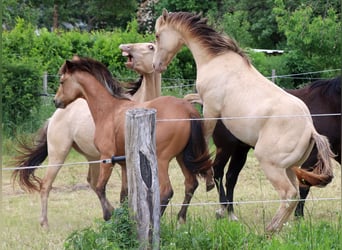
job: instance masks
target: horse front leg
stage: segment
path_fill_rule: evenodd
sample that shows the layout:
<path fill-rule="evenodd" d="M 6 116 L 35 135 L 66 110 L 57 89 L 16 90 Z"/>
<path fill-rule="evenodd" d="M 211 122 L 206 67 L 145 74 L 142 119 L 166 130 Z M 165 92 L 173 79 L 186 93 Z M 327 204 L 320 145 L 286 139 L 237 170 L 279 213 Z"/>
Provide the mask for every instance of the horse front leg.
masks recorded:
<path fill-rule="evenodd" d="M 121 186 L 120 199 L 120 203 L 122 203 L 127 199 L 128 195 L 128 187 L 127 170 L 126 165 L 121 165 L 121 172 L 122 170 L 121 177 L 121 181 L 122 179 Z"/>
<path fill-rule="evenodd" d="M 100 164 L 98 163 L 90 163 L 89 165 L 88 172 L 87 181 L 92 189 L 93 190 L 96 192 L 96 185 L 98 181 L 99 174 L 100 168 Z M 87 158 L 88 161 L 90 162 L 99 159 L 91 159 Z"/>
<path fill-rule="evenodd" d="M 205 104 L 203 104 L 203 115 L 205 119 L 204 122 L 204 130 L 205 138 L 207 145 L 209 145 L 210 139 L 212 136 L 216 126 L 218 120 L 216 119 L 214 119 L 218 117 L 219 116 L 215 116 L 210 112 L 209 112 Z"/>
<path fill-rule="evenodd" d="M 102 207 L 104 220 L 108 220 L 111 218 L 114 207 L 111 205 L 106 196 L 106 186 L 111 175 L 113 166 L 112 164 L 101 163 L 100 166 L 100 171 L 98 180 L 95 191 L 100 201 Z"/>

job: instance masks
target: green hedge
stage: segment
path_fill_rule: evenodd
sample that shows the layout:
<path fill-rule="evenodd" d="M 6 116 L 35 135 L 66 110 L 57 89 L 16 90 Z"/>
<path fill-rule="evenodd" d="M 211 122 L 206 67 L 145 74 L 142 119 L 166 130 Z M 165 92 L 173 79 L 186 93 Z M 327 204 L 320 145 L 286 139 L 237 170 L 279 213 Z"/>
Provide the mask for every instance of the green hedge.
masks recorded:
<path fill-rule="evenodd" d="M 46 28 L 37 30 L 30 24 L 21 19 L 16 19 L 17 23 L 14 29 L 10 31 L 4 31 L 2 35 L 3 49 L 3 60 L 5 64 L 2 83 L 4 88 L 3 111 L 5 133 L 13 133 L 24 121 L 36 119 L 36 115 L 39 111 L 40 100 L 39 95 L 42 91 L 42 78 L 43 72 L 48 72 L 49 91 L 52 95 L 58 87 L 58 80 L 57 73 L 59 68 L 66 59 L 70 59 L 74 55 L 87 56 L 98 60 L 108 66 L 113 75 L 119 79 L 137 79 L 137 74 L 123 65 L 127 58 L 122 56 L 118 47 L 122 43 L 129 43 L 153 41 L 155 35 L 143 34 L 138 33 L 138 25 L 136 19 L 129 23 L 126 30 L 118 29 L 112 32 L 100 31 L 90 32 L 58 30 L 50 33 Z M 187 92 L 194 91 L 194 87 L 196 75 L 196 68 L 194 60 L 189 50 L 185 47 L 176 56 L 163 74 L 163 87 L 179 85 L 188 86 L 180 91 L 176 88 L 167 89 L 162 93 L 181 96 Z M 280 56 L 268 56 L 248 50 L 249 55 L 255 67 L 266 76 L 271 76 L 272 69 L 276 70 L 277 75 L 289 74 L 293 69 L 302 63 L 303 58 L 297 50 L 295 54 L 289 52 Z M 287 88 L 295 87 L 290 79 L 277 79 L 276 83 L 281 86 Z M 305 64 L 310 65 L 311 60 L 306 60 Z M 305 73 L 305 67 L 300 71 Z"/>

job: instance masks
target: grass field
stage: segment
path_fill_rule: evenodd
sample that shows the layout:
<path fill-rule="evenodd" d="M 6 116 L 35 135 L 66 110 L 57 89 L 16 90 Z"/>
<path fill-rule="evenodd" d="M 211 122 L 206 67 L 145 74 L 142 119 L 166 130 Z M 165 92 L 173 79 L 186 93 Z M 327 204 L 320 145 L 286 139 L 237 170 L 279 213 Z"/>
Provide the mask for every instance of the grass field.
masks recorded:
<path fill-rule="evenodd" d="M 96 221 L 102 220 L 102 211 L 97 197 L 87 184 L 86 179 L 88 165 L 83 164 L 70 167 L 66 166 L 62 168 L 54 183 L 54 187 L 50 194 L 48 215 L 50 227 L 48 231 L 41 228 L 39 224 L 40 208 L 40 198 L 37 193 L 31 194 L 24 193 L 17 185 L 12 186 L 10 178 L 11 171 L 2 171 L 2 213 L 1 217 L 2 225 L 0 249 L 4 250 L 11 249 L 63 249 L 64 240 L 74 231 L 96 225 Z M 253 232 L 260 235 L 264 235 L 264 229 L 280 203 L 273 201 L 279 199 L 276 193 L 264 176 L 250 151 L 248 161 L 241 173 L 235 192 L 235 201 L 240 202 L 235 207 L 236 213 L 242 224 L 246 225 Z M 336 225 L 341 214 L 341 169 L 337 162 L 334 169 L 335 179 L 325 188 L 312 188 L 306 203 L 305 220 L 314 226 L 316 222 L 324 221 Z M 201 218 L 207 221 L 215 221 L 215 210 L 219 207 L 216 189 L 205 193 L 205 182 L 200 179 L 200 185 L 192 200 L 192 205 L 188 211 L 189 218 Z M 172 162 L 170 169 L 171 180 L 175 193 L 163 219 L 164 220 L 175 221 L 183 195 L 183 176 L 178 166 Z M 107 190 L 107 195 L 115 207 L 119 207 L 120 172 L 117 167 L 113 172 Z M 85 161 L 83 157 L 73 151 L 66 162 L 81 162 Z M 3 167 L 12 167 L 6 154 L 3 158 Z M 288 224 L 284 227 L 285 231 L 294 224 L 293 215 Z M 46 170 L 40 168 L 37 172 L 39 176 L 43 176 Z"/>

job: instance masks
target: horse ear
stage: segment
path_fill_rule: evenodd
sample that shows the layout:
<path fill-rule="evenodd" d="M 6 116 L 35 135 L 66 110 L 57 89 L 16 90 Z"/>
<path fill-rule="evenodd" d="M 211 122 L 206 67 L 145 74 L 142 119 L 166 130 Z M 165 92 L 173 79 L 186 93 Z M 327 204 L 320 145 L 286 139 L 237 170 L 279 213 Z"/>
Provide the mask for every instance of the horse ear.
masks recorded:
<path fill-rule="evenodd" d="M 73 65 L 73 62 L 69 60 L 66 60 L 65 63 L 65 70 L 68 71 L 70 70 L 68 69 L 71 69 Z"/>
<path fill-rule="evenodd" d="M 169 15 L 168 11 L 166 11 L 168 10 L 164 8 L 162 14 L 163 20 L 166 21 Z"/>
<path fill-rule="evenodd" d="M 77 55 L 74 55 L 72 58 L 73 61 L 79 61 L 80 59 L 81 58 Z"/>

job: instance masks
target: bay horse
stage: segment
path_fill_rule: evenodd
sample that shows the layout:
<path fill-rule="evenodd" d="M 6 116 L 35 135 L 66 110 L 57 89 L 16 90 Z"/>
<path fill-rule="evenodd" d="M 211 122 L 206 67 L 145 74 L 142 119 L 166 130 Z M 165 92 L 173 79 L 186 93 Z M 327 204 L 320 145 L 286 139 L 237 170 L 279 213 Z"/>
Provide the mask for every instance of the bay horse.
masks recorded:
<path fill-rule="evenodd" d="M 183 12 L 168 13 L 164 8 L 162 15 L 156 20 L 155 29 L 156 43 L 157 47 L 154 55 L 153 64 L 156 71 L 164 71 L 177 52 L 185 45 L 190 49 L 196 64 L 196 88 L 203 103 L 203 114 L 205 118 L 206 141 L 208 142 L 219 119 L 221 119 L 224 126 L 238 139 L 254 148 L 254 154 L 266 176 L 278 193 L 281 201 L 280 205 L 276 213 L 267 226 L 265 231 L 272 232 L 279 231 L 288 219 L 298 202 L 298 179 L 302 182 L 308 182 L 314 186 L 324 186 L 331 182 L 333 175 L 333 168 L 331 160 L 332 155 L 327 138 L 317 133 L 314 127 L 308 108 L 300 99 L 289 94 L 262 75 L 251 63 L 247 56 L 233 39 L 219 33 L 209 26 L 200 15 Z M 300 168 L 312 150 L 315 142 L 318 149 L 318 158 L 319 162 L 313 172 L 308 171 Z"/>
<path fill-rule="evenodd" d="M 161 216 L 163 214 L 169 201 L 172 196 L 173 192 L 168 173 L 169 162 L 175 157 L 183 172 L 185 179 L 185 193 L 184 204 L 179 213 L 185 221 L 187 207 L 198 185 L 197 175 L 206 176 L 212 164 L 204 136 L 204 128 L 198 111 L 189 103 L 185 100 L 169 96 L 162 96 L 146 102 L 140 103 L 128 99 L 123 93 L 122 87 L 112 76 L 106 67 L 99 62 L 89 58 L 81 58 L 77 60 L 67 60 L 60 69 L 60 85 L 54 99 L 56 108 L 65 108 L 77 98 L 84 98 L 87 102 L 95 124 L 94 144 L 100 153 L 101 160 L 116 156 L 125 155 L 125 140 L 124 136 L 125 126 L 125 114 L 127 110 L 135 108 L 152 108 L 157 110 L 156 140 L 158 167 L 158 174 L 160 186 Z M 95 190 L 101 203 L 104 219 L 108 220 L 111 216 L 113 209 L 106 196 L 106 185 L 110 177 L 113 165 L 101 161 L 99 174 Z M 125 161 L 117 162 L 121 167 L 122 188 L 120 200 L 126 199 L 127 193 L 127 178 Z M 181 119 L 175 122 L 157 122 L 161 119 Z"/>
<path fill-rule="evenodd" d="M 320 114 L 341 114 L 341 76 L 331 79 L 327 79 L 317 80 L 299 89 L 284 89 L 289 93 L 303 100 L 313 115 L 312 119 L 317 132 L 327 137 L 329 141 L 332 151 L 335 155 L 334 159 L 341 165 L 341 116 L 336 115 L 318 116 Z M 235 186 L 237 182 L 239 174 L 246 161 L 248 152 L 251 147 L 239 140 L 227 130 L 220 120 L 218 122 L 213 133 L 213 140 L 216 147 L 216 153 L 213 165 L 214 173 L 214 177 L 221 205 L 221 209 L 217 210 L 217 218 L 223 218 L 228 210 L 228 217 L 232 220 L 239 220 L 234 213 L 233 199 Z M 305 200 L 310 190 L 310 183 L 300 183 L 299 189 L 300 193 L 300 200 L 295 210 L 295 217 L 304 217 L 304 210 Z M 312 171 L 317 161 L 317 146 L 311 152 L 307 160 L 302 164 L 302 168 Z M 190 94 L 183 98 L 194 103 L 202 104 L 198 94 Z M 224 169 L 229 160 L 228 170 L 225 175 L 226 179 L 225 188 L 223 184 Z"/>
<path fill-rule="evenodd" d="M 95 125 L 86 101 L 82 98 L 78 98 L 64 109 L 57 109 L 40 130 L 37 132 L 34 145 L 28 145 L 22 144 L 20 149 L 21 153 L 17 158 L 17 167 L 38 166 L 48 157 L 48 167 L 44 177 L 41 179 L 34 175 L 35 169 L 22 169 L 13 171 L 13 181 L 17 178 L 20 186 L 29 192 L 36 191 L 40 192 L 41 202 L 41 208 L 40 225 L 44 228 L 48 228 L 48 199 L 53 183 L 72 147 L 81 154 L 90 162 L 96 161 L 100 159 L 100 154 L 94 144 Z M 150 100 L 160 96 L 161 82 L 161 74 L 153 71 L 152 60 L 155 48 L 154 43 L 135 43 L 133 44 L 123 44 L 119 46 L 123 56 L 127 57 L 126 67 L 139 73 L 142 77 L 136 87 L 128 86 L 132 89 L 129 91 L 132 95 L 131 99 L 137 102 L 141 102 Z M 89 163 L 88 174 L 87 180 L 94 191 L 97 183 L 99 171 L 99 163 Z M 178 215 L 181 220 L 185 220 L 184 215 L 185 210 L 180 210 L 183 212 Z"/>

